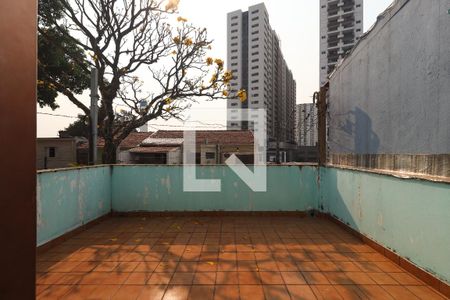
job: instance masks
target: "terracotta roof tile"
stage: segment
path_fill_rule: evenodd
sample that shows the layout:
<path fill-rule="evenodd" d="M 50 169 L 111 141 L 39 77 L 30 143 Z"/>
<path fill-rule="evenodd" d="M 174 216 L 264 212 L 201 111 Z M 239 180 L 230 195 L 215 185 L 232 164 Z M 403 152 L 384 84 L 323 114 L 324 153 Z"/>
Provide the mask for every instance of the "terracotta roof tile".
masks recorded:
<path fill-rule="evenodd" d="M 165 153 L 177 150 L 180 147 L 135 147 L 137 148 L 130 149 L 129 152 L 132 153 Z"/>

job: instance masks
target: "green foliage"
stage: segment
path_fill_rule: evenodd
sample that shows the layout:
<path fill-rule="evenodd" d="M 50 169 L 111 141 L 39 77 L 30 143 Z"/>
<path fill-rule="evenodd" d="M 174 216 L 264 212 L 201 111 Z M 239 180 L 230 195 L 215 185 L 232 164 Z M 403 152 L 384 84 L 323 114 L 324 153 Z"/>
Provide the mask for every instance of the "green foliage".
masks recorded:
<path fill-rule="evenodd" d="M 90 76 L 85 53 L 73 40 L 69 35 L 68 31 L 64 32 L 55 29 L 52 24 L 58 19 L 62 18 L 62 8 L 59 0 L 39 0 L 39 7 L 38 58 L 38 96 L 37 101 L 41 107 L 48 106 L 55 110 L 58 106 L 56 100 L 58 92 L 63 93 L 80 94 L 89 87 L 90 81 Z"/>
<path fill-rule="evenodd" d="M 65 128 L 63 132 L 68 135 L 74 137 L 83 137 L 88 138 L 89 134 L 89 130 L 88 117 L 83 115 L 79 115 L 77 120 L 69 125 L 69 126 Z"/>

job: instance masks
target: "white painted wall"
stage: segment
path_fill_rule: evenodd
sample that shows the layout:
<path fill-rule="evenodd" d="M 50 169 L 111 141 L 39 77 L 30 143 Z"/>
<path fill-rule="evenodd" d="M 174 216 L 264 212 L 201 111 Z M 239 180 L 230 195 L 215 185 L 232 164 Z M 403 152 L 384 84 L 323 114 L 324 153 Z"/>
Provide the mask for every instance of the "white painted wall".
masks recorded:
<path fill-rule="evenodd" d="M 393 8 L 385 14 L 373 30 L 363 39 L 332 76 L 330 80 L 329 105 L 329 146 L 332 153 L 381 154 L 441 154 L 450 153 L 450 16 L 448 12 L 450 1 L 434 0 L 425 1 L 417 0 L 399 0 Z"/>

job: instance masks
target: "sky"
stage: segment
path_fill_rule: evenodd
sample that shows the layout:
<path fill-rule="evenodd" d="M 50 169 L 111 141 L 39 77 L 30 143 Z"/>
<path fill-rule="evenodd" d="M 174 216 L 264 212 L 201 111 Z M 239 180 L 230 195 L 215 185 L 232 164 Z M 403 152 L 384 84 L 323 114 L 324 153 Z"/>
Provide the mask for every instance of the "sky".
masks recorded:
<path fill-rule="evenodd" d="M 297 103 L 304 103 L 311 102 L 313 93 L 319 89 L 319 44 L 320 32 L 319 13 L 320 7 L 319 0 L 266 0 L 264 2 L 268 10 L 271 26 L 277 33 L 281 40 L 281 48 L 288 65 L 292 71 L 297 84 Z M 244 11 L 250 6 L 262 2 L 258 0 L 230 0 L 224 1 L 200 0 L 181 0 L 179 6 L 179 14 L 197 26 L 208 28 L 208 37 L 214 41 L 211 55 L 215 57 L 226 59 L 226 17 L 228 12 L 240 9 Z M 194 129 L 225 129 L 226 119 L 226 104 L 224 100 L 216 100 L 212 101 L 203 101 L 193 105 L 191 109 L 185 112 L 185 123 L 177 121 L 153 121 L 149 123 L 149 130 L 164 129 L 170 130 L 187 128 Z M 61 107 L 54 111 L 48 108 L 37 107 L 37 137 L 53 137 L 58 135 L 58 131 L 63 129 L 76 120 L 75 117 L 82 112 L 65 98 L 60 96 L 57 102 Z M 364 0 L 364 30 L 366 31 L 375 23 L 377 16 L 381 13 L 391 4 L 393 0 Z M 88 91 L 82 96 L 83 102 L 89 103 L 89 95 Z M 55 114 L 64 116 L 45 115 L 46 113 Z"/>

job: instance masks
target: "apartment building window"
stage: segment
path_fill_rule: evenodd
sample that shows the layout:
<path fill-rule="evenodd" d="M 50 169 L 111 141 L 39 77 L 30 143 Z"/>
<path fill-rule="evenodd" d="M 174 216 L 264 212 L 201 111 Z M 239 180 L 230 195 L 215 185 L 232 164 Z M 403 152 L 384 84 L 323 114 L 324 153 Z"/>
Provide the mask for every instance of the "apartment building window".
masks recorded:
<path fill-rule="evenodd" d="M 252 95 L 254 96 L 252 97 L 259 97 L 259 94 L 257 93 Z"/>
<path fill-rule="evenodd" d="M 356 24 L 360 24 L 361 22 L 362 21 L 358 20 L 357 19 Z"/>
<path fill-rule="evenodd" d="M 259 59 L 254 59 L 250 62 L 254 63 L 255 62 L 259 62 Z"/>
<path fill-rule="evenodd" d="M 237 73 L 239 71 L 236 69 L 232 69 L 232 73 Z"/>
<path fill-rule="evenodd" d="M 325 39 L 326 39 L 326 36 L 323 36 L 320 38 Z"/>
<path fill-rule="evenodd" d="M 259 13 L 259 10 L 256 10 L 252 11 L 252 14 L 256 14 Z"/>
<path fill-rule="evenodd" d="M 260 20 L 259 19 L 258 15 L 257 17 L 252 18 L 252 21 Z"/>
<path fill-rule="evenodd" d="M 251 104 L 259 104 L 259 101 L 252 101 Z"/>
<path fill-rule="evenodd" d="M 255 23 L 257 24 L 252 25 L 252 28 L 255 28 L 259 26 L 259 23 Z"/>
<path fill-rule="evenodd" d="M 237 53 L 238 50 L 236 49 L 232 50 L 231 49 L 231 53 Z"/>
<path fill-rule="evenodd" d="M 233 36 L 232 35 L 231 40 L 235 40 L 239 37 L 236 36 Z"/>
<path fill-rule="evenodd" d="M 237 66 L 239 64 L 235 63 L 232 63 L 231 66 Z"/>
<path fill-rule="evenodd" d="M 232 61 L 233 59 L 237 59 L 239 57 L 235 56 L 233 56 L 231 57 Z"/>
<path fill-rule="evenodd" d="M 259 73 L 253 73 L 252 76 L 259 76 Z"/>
<path fill-rule="evenodd" d="M 232 43 L 231 46 L 237 46 L 239 44 L 237 43 Z"/>
<path fill-rule="evenodd" d="M 326 8 L 326 5 L 322 5 L 321 8 Z"/>
<path fill-rule="evenodd" d="M 253 31 L 252 34 L 254 35 L 259 34 L 259 30 L 255 31 Z"/>
<path fill-rule="evenodd" d="M 231 29 L 231 33 L 237 33 L 239 31 L 236 29 L 232 30 Z"/>
<path fill-rule="evenodd" d="M 252 42 L 259 41 L 259 38 L 255 38 L 251 40 L 254 41 Z"/>
<path fill-rule="evenodd" d="M 259 69 L 259 65 L 256 65 L 251 68 L 252 70 Z"/>
<path fill-rule="evenodd" d="M 359 4 L 356 5 L 357 9 L 358 8 L 362 6 Z"/>
<path fill-rule="evenodd" d="M 362 29 L 357 29 L 356 32 L 360 32 L 361 30 Z"/>
<path fill-rule="evenodd" d="M 254 80 L 250 83 L 254 84 L 259 82 L 259 80 Z"/>
<path fill-rule="evenodd" d="M 238 19 L 238 16 L 234 16 L 230 19 L 233 20 Z"/>
<path fill-rule="evenodd" d="M 233 107 L 239 105 L 236 103 L 231 103 L 231 107 L 232 105 Z"/>
<path fill-rule="evenodd" d="M 251 47 L 252 49 L 259 48 L 259 44 L 255 44 L 257 45 L 254 45 Z"/>
<path fill-rule="evenodd" d="M 253 52 L 252 55 L 259 55 L 259 51 L 255 52 Z"/>
<path fill-rule="evenodd" d="M 231 86 L 237 86 L 237 83 L 232 83 Z"/>
<path fill-rule="evenodd" d="M 232 23 L 231 26 L 233 27 L 238 25 L 238 23 Z"/>
<path fill-rule="evenodd" d="M 251 90 L 259 90 L 259 87 L 257 86 L 253 87 L 252 86 Z"/>

